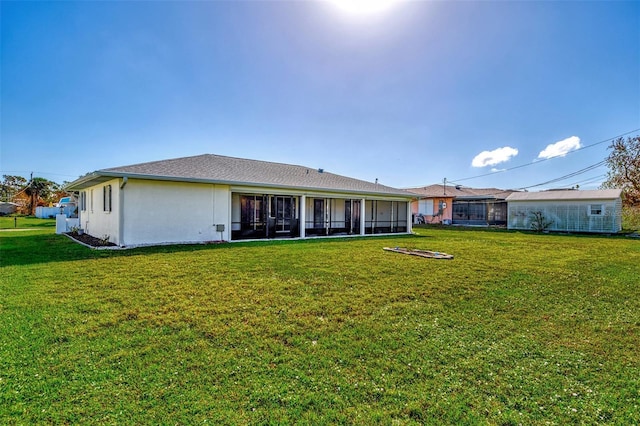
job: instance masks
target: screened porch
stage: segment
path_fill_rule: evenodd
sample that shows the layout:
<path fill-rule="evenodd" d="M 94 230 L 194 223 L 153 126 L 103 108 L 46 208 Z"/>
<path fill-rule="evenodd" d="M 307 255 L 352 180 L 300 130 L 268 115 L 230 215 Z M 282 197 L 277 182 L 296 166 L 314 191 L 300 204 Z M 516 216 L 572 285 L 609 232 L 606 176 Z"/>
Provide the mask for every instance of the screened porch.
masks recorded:
<path fill-rule="evenodd" d="M 285 238 L 396 233 L 408 232 L 408 203 L 403 201 L 370 200 L 349 198 L 325 197 L 317 197 L 287 194 L 252 194 L 232 193 L 232 240 Z"/>
<path fill-rule="evenodd" d="M 476 225 L 480 226 L 495 225 L 507 225 L 507 203 L 503 200 L 488 199 L 480 200 L 459 200 L 455 199 L 453 203 L 452 223 L 459 225 Z"/>
<path fill-rule="evenodd" d="M 245 194 L 232 194 L 232 240 L 297 237 L 300 235 L 299 218 L 299 197 L 291 195 Z"/>

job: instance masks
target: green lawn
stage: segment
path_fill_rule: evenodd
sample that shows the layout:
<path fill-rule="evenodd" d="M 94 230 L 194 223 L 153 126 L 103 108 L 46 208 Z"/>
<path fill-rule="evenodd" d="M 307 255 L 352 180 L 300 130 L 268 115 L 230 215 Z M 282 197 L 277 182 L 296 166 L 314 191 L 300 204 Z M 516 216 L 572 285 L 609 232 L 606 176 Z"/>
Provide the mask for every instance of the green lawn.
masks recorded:
<path fill-rule="evenodd" d="M 39 219 L 32 216 L 2 216 L 0 219 L 0 229 L 21 229 L 46 228 L 51 227 L 55 228 L 55 219 Z"/>
<path fill-rule="evenodd" d="M 422 228 L 413 236 L 160 247 L 121 251 L 95 251 L 76 244 L 48 229 L 25 232 L 1 232 L 0 339 L 0 424 L 204 424 L 501 424 L 639 424 L 640 416 L 640 241 L 622 237 L 543 235 L 502 231 Z M 383 246 L 401 246 L 453 253 L 455 260 L 433 260 L 382 251 Z"/>

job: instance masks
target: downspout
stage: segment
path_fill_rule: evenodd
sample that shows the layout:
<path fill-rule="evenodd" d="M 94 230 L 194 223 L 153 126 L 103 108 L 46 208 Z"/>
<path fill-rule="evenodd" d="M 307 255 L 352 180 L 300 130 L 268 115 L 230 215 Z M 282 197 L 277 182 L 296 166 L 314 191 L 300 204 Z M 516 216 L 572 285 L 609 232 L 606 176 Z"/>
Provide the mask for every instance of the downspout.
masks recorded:
<path fill-rule="evenodd" d="M 125 212 L 124 205 L 124 189 L 128 182 L 128 177 L 124 176 L 121 183 L 119 187 L 120 188 L 119 193 L 119 215 L 118 219 L 119 223 L 118 236 L 118 240 L 120 247 L 125 246 L 124 237 L 124 210 Z"/>

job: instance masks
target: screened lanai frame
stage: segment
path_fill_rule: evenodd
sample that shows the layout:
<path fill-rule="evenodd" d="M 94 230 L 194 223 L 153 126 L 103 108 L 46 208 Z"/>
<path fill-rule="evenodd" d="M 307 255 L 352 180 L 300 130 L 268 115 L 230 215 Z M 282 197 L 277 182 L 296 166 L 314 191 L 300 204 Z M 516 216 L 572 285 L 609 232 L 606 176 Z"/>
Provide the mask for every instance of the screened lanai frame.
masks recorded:
<path fill-rule="evenodd" d="M 232 240 L 308 237 L 395 233 L 408 232 L 409 203 L 405 201 L 367 199 L 344 197 L 330 197 L 311 195 L 303 195 L 233 192 L 232 197 Z"/>
<path fill-rule="evenodd" d="M 595 200 L 587 202 L 574 202 L 552 203 L 548 202 L 532 203 L 522 203 L 510 202 L 508 215 L 509 229 L 531 229 L 534 213 L 540 212 L 545 220 L 549 222 L 546 230 L 564 232 L 617 232 L 621 228 L 620 217 L 616 212 L 617 206 L 615 202 L 606 202 Z"/>
<path fill-rule="evenodd" d="M 506 225 L 507 221 L 507 210 L 508 212 L 507 202 L 503 200 L 482 198 L 483 199 L 454 199 L 452 205 L 453 212 L 452 217 L 452 223 L 460 225 Z"/>
<path fill-rule="evenodd" d="M 409 209 L 409 203 L 405 201 L 367 199 L 331 198 L 307 197 L 307 204 L 305 226 L 305 235 L 310 236 L 381 234 L 389 234 L 407 232 L 408 228 Z"/>
<path fill-rule="evenodd" d="M 407 232 L 409 217 L 407 207 L 409 203 L 402 201 L 374 200 L 368 200 L 365 204 L 365 234 L 373 234 L 396 233 Z"/>
<path fill-rule="evenodd" d="M 305 227 L 305 235 L 310 237 L 317 236 L 346 235 L 359 235 L 361 232 L 361 213 L 362 199 L 326 197 L 306 197 L 305 219 L 304 223 Z"/>
<path fill-rule="evenodd" d="M 232 212 L 232 240 L 245 239 L 282 238 L 299 236 L 298 215 L 299 196 L 284 194 L 268 194 L 240 193 L 234 195 L 238 196 L 236 211 Z"/>

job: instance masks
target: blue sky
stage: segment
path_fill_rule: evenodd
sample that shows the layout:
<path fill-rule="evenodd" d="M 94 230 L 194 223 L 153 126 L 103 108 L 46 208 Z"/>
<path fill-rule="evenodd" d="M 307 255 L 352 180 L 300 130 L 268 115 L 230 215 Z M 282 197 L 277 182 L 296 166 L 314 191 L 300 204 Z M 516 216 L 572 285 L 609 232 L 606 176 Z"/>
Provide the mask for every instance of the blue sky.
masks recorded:
<path fill-rule="evenodd" d="M 329 1 L 241 1 L 1 2 L 1 174 L 38 175 L 61 183 L 93 170 L 156 160 L 209 153 L 303 165 L 396 187 L 409 187 L 449 181 L 468 186 L 510 188 L 596 187 L 607 170 L 604 166 L 549 185 L 533 186 L 595 165 L 606 157 L 609 138 L 640 128 L 640 2 L 490 2 L 399 2 L 374 14 L 348 13 Z"/>

